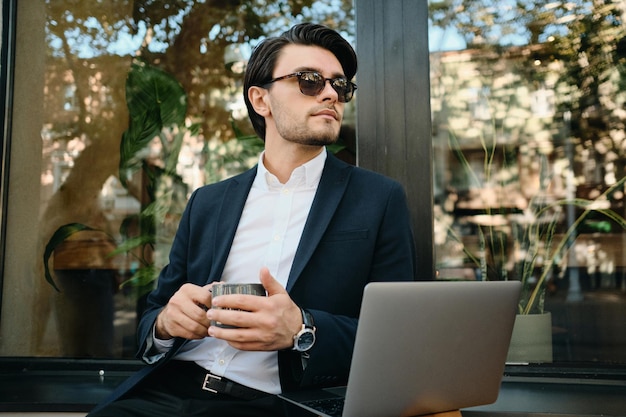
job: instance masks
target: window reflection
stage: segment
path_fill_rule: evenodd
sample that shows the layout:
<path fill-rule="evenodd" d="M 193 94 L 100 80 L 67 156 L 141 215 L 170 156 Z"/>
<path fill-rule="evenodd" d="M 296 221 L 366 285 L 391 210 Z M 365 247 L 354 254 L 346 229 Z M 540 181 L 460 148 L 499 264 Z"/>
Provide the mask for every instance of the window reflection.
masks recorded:
<path fill-rule="evenodd" d="M 431 86 L 435 167 L 435 239 L 439 279 L 520 279 L 528 283 L 528 292 L 521 297 L 520 310 L 551 313 L 552 358 L 532 361 L 583 363 L 596 362 L 626 363 L 625 324 L 621 318 L 626 311 L 624 178 L 626 163 L 624 140 L 624 46 L 626 31 L 622 19 L 624 5 L 604 2 L 500 2 L 496 9 L 490 1 L 453 2 L 430 1 L 431 24 L 435 34 L 450 32 L 465 40 L 465 47 L 445 51 L 445 38 L 438 39 L 439 50 L 431 50 Z"/>
<path fill-rule="evenodd" d="M 39 2 L 46 14 L 44 88 L 43 108 L 41 170 L 31 173 L 41 178 L 40 239 L 45 242 L 60 225 L 78 221 L 96 229 L 75 235 L 54 265 L 77 283 L 98 282 L 97 293 L 111 296 L 99 311 L 106 324 L 98 329 L 95 319 L 87 320 L 95 334 L 112 331 L 112 344 L 62 346 L 70 339 L 58 335 L 71 320 L 58 319 L 63 297 L 73 292 L 70 286 L 58 294 L 38 274 L 33 281 L 37 283 L 35 306 L 60 305 L 44 309 L 50 316 L 34 315 L 42 326 L 33 326 L 32 346 L 22 351 L 17 338 L 4 343 L 6 350 L 24 356 L 133 356 L 135 316 L 142 304 L 136 286 L 118 286 L 141 268 L 141 256 L 161 266 L 181 208 L 173 203 L 156 232 L 158 244 L 146 252 L 108 256 L 123 240 L 119 227 L 149 205 L 141 173 L 124 186 L 118 175 L 120 138 L 129 126 L 124 85 L 134 57 L 139 57 L 176 78 L 187 94 L 188 114 L 182 129 L 165 130 L 148 145 L 144 160 L 163 168 L 163 148 L 181 133 L 184 138 L 175 170 L 186 186 L 178 191 L 185 196 L 202 183 L 212 182 L 245 168 L 255 160 L 255 150 L 243 153 L 232 122 L 245 135 L 250 133 L 240 96 L 241 77 L 246 55 L 261 36 L 277 32 L 298 20 L 313 20 L 328 24 L 347 34 L 354 33 L 351 1 L 318 1 L 296 12 L 283 2 L 242 2 L 237 10 L 214 9 L 205 3 L 188 0 L 170 4 L 155 2 L 134 11 L 130 2 Z M 480 279 L 486 270 L 469 259 L 463 248 L 490 256 L 504 249 L 506 256 L 493 263 L 498 276 L 516 279 L 515 263 L 529 250 L 514 240 L 530 209 L 573 198 L 595 200 L 622 179 L 625 173 L 624 94 L 624 27 L 619 3 L 600 7 L 595 2 L 500 2 L 498 8 L 489 7 L 491 1 L 431 1 L 432 32 L 441 27 L 466 46 L 458 50 L 432 50 L 431 59 L 437 263 L 441 278 Z M 543 309 L 552 313 L 553 358 L 555 362 L 626 363 L 625 301 L 624 231 L 616 220 L 594 213 L 577 227 L 578 237 L 569 252 L 558 259 L 547 278 Z M 551 213 L 557 220 L 555 236 L 561 239 L 582 210 L 577 206 L 563 206 Z M 608 207 L 618 214 L 625 215 L 622 186 L 607 195 Z M 475 176 L 468 175 L 453 151 L 449 138 L 454 137 Z M 29 302 L 5 314 L 33 317 Z M 493 143 L 489 174 L 485 170 L 485 143 Z M 127 229 L 131 235 L 140 229 L 140 224 L 129 222 Z M 40 267 L 41 253 L 28 261 Z M 353 111 L 346 109 L 347 124 L 352 124 Z M 166 181 L 160 191 L 174 188 Z M 536 263 L 538 274 L 546 261 Z M 73 318 L 88 315 L 80 309 Z M 452 240 L 450 229 L 461 238 Z M 100 269 L 104 278 L 93 278 Z"/>
<path fill-rule="evenodd" d="M 262 37 L 278 33 L 298 21 L 311 20 L 332 26 L 348 36 L 354 32 L 352 1 L 261 2 L 244 0 L 229 8 L 212 8 L 211 3 L 188 0 L 176 2 L 151 2 L 135 8 L 137 2 L 113 1 L 42 1 L 28 5 L 45 16 L 45 61 L 40 76 L 44 80 L 43 103 L 31 103 L 44 109 L 41 125 L 41 171 L 32 173 L 40 178 L 40 219 L 37 227 L 42 248 L 54 240 L 55 232 L 71 230 L 71 236 L 57 243 L 50 259 L 51 283 L 45 282 L 41 253 L 29 258 L 35 275 L 34 307 L 25 302 L 9 315 L 33 316 L 37 324 L 4 345 L 7 352 L 19 351 L 19 356 L 101 357 L 134 358 L 136 316 L 141 312 L 143 296 L 149 290 L 159 269 L 167 262 L 167 254 L 182 211 L 191 192 L 199 186 L 231 176 L 255 164 L 262 144 L 253 136 L 241 94 L 243 71 L 249 52 Z M 125 89 L 137 62 L 153 71 L 168 75 L 184 92 L 180 97 L 187 107 L 183 118 L 158 130 L 143 146 L 133 149 L 127 160 L 121 146 L 123 137 L 134 134 L 128 130 L 133 113 L 128 104 L 133 92 Z M 347 126 L 354 125 L 354 108 L 347 106 L 345 117 Z M 34 341 L 28 351 L 21 349 L 18 339 Z M 353 133 L 344 138 L 354 153 Z M 23 38 L 27 45 L 34 40 Z"/>

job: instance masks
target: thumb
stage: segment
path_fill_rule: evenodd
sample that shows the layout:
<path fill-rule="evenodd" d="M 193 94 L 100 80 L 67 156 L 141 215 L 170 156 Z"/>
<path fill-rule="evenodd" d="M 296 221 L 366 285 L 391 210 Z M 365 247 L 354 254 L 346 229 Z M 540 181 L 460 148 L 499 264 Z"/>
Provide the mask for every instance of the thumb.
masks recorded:
<path fill-rule="evenodd" d="M 259 278 L 261 283 L 266 290 L 269 296 L 281 293 L 286 293 L 286 291 L 280 283 L 272 276 L 267 267 L 262 267 L 259 274 Z"/>

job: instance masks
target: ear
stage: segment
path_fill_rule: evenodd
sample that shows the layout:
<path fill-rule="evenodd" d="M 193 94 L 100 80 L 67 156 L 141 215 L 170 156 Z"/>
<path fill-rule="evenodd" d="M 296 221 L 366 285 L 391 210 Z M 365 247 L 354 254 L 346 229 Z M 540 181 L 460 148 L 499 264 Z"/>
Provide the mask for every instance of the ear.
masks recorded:
<path fill-rule="evenodd" d="M 250 102 L 257 114 L 264 117 L 268 116 L 271 112 L 267 97 L 268 97 L 268 90 L 264 88 L 256 86 L 251 86 L 248 90 L 248 98 Z"/>

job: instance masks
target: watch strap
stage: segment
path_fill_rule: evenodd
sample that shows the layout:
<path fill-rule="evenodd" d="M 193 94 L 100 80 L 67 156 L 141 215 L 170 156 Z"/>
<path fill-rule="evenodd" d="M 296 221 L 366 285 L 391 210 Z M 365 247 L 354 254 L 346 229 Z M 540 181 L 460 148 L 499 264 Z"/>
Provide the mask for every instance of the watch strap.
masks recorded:
<path fill-rule="evenodd" d="M 313 317 L 309 312 L 302 308 L 300 308 L 303 323 L 300 331 L 293 336 L 293 345 L 292 350 L 298 351 L 304 354 L 310 349 L 315 342 L 315 329 Z M 305 347 L 301 345 L 303 339 L 300 338 L 307 338 L 312 339 L 309 346 Z"/>
<path fill-rule="evenodd" d="M 309 328 L 315 330 L 314 320 L 312 314 L 310 313 L 306 310 L 302 308 L 300 308 L 302 316 L 303 322 L 303 326 L 304 324 L 305 328 Z"/>

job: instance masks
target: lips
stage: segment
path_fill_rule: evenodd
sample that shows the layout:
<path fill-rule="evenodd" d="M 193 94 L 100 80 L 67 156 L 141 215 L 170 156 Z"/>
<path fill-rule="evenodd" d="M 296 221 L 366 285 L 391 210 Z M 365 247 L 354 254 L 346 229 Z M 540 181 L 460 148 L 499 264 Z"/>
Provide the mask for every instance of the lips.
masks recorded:
<path fill-rule="evenodd" d="M 314 113 L 314 116 L 321 116 L 330 117 L 336 120 L 338 120 L 338 116 L 337 112 L 331 109 L 325 109 Z"/>

